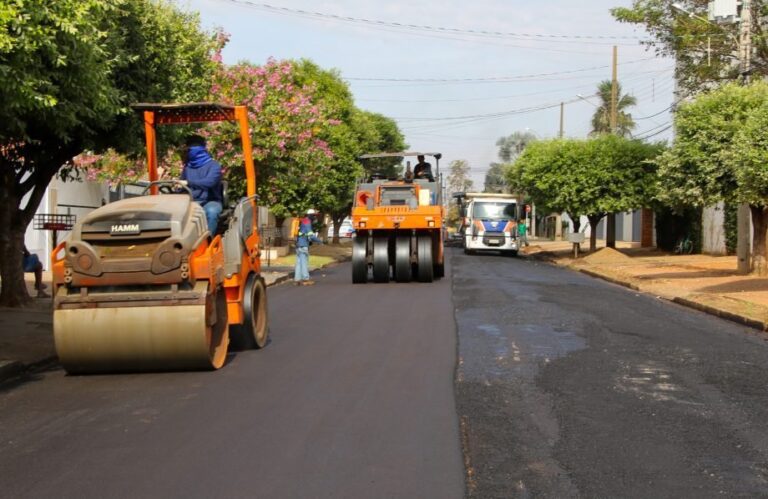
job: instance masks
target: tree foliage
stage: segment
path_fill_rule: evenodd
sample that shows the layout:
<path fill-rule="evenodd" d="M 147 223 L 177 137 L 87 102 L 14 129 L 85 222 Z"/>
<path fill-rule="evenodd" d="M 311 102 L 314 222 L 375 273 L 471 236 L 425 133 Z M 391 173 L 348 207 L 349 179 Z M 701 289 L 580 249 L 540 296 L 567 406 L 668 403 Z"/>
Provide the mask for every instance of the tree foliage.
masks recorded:
<path fill-rule="evenodd" d="M 650 160 L 658 154 L 661 146 L 648 144 L 611 135 L 603 135 L 585 140 L 561 139 L 534 142 L 529 145 L 510 170 L 508 180 L 511 184 L 520 186 L 536 204 L 545 205 L 554 210 L 567 212 L 576 225 L 575 230 L 579 229 L 579 216 L 588 216 L 593 227 L 593 240 L 597 223 L 606 213 L 626 211 L 650 205 L 654 193 L 655 167 Z"/>
<path fill-rule="evenodd" d="M 520 156 L 528 145 L 537 140 L 536 136 L 532 133 L 527 131 L 516 131 L 508 136 L 499 138 L 496 142 L 498 149 L 498 156 L 502 163 L 491 163 L 484 179 L 484 192 L 493 193 L 503 193 L 508 191 L 511 186 L 507 182 L 507 173 L 511 164 Z"/>
<path fill-rule="evenodd" d="M 447 185 L 450 193 L 462 192 L 466 192 L 471 190 L 473 186 L 473 180 L 469 177 L 470 169 L 469 163 L 465 160 L 453 160 L 449 165 L 449 173 L 447 179 Z"/>
<path fill-rule="evenodd" d="M 517 157 L 521 155 L 527 146 L 531 143 L 537 140 L 535 135 L 533 133 L 525 131 L 517 131 L 508 136 L 499 138 L 496 143 L 496 145 L 499 149 L 498 156 L 503 163 L 513 163 Z"/>
<path fill-rule="evenodd" d="M 612 88 L 612 82 L 609 80 L 603 80 L 598 86 L 598 90 L 597 95 L 600 100 L 600 104 L 594 112 L 591 123 L 593 134 L 601 134 L 614 133 L 611 128 Z M 631 132 L 636 126 L 631 114 L 626 109 L 636 105 L 637 101 L 635 97 L 628 94 L 621 95 L 621 85 L 617 83 L 617 126 L 614 134 L 624 137 L 630 136 Z"/>
<path fill-rule="evenodd" d="M 501 163 L 491 162 L 484 178 L 484 186 L 483 191 L 487 193 L 504 193 L 507 189 L 506 170 L 508 165 Z"/>
<path fill-rule="evenodd" d="M 659 199 L 673 206 L 706 206 L 721 201 L 749 204 L 752 208 L 754 235 L 753 259 L 757 273 L 765 273 L 765 251 L 766 223 L 764 212 L 767 205 L 768 183 L 765 126 L 768 121 L 768 83 L 758 81 L 746 87 L 731 83 L 701 95 L 691 102 L 681 105 L 675 116 L 676 140 L 672 148 L 659 157 Z"/>
<path fill-rule="evenodd" d="M 330 170 L 330 160 L 334 155 L 322 134 L 325 128 L 337 124 L 318 103 L 316 85 L 305 83 L 306 79 L 299 72 L 294 62 L 269 60 L 266 64 L 259 66 L 246 62 L 220 67 L 212 91 L 215 100 L 230 104 L 243 104 L 247 106 L 253 146 L 253 154 L 259 170 L 257 189 L 260 204 L 268 205 L 277 217 L 282 218 L 302 212 L 317 202 L 316 191 L 312 190 Z M 242 168 L 242 150 L 236 146 L 238 139 L 238 128 L 229 122 L 209 126 L 201 133 L 209 139 L 212 152 L 224 168 L 234 194 L 244 194 L 244 176 Z"/>
<path fill-rule="evenodd" d="M 693 96 L 701 90 L 718 84 L 725 80 L 733 80 L 739 77 L 738 52 L 738 23 L 721 23 L 707 22 L 708 0 L 690 0 L 679 2 L 672 0 L 634 0 L 631 7 L 612 8 L 612 13 L 618 21 L 640 25 L 651 34 L 652 40 L 644 42 L 658 54 L 676 58 L 676 77 L 682 93 Z M 753 75 L 765 77 L 768 73 L 768 45 L 762 22 L 753 22 L 751 27 L 754 51 L 752 65 Z M 768 13 L 768 6 L 764 0 L 752 0 L 752 20 L 764 18 Z M 672 7 L 676 2 L 695 15 L 690 16 Z"/>
<path fill-rule="evenodd" d="M 122 150 L 136 149 L 140 143 L 139 124 L 128 106 L 138 100 L 149 101 L 198 100 L 206 95 L 215 64 L 211 57 L 220 41 L 217 36 L 202 29 L 197 16 L 180 10 L 170 3 L 148 0 L 27 0 L 2 3 L 0 10 L 0 126 L 0 251 L 4 256 L 0 269 L 3 284 L 0 302 L 7 305 L 22 305 L 28 298 L 20 269 L 24 233 L 35 212 L 52 177 L 82 151 L 105 149 L 107 144 Z"/>

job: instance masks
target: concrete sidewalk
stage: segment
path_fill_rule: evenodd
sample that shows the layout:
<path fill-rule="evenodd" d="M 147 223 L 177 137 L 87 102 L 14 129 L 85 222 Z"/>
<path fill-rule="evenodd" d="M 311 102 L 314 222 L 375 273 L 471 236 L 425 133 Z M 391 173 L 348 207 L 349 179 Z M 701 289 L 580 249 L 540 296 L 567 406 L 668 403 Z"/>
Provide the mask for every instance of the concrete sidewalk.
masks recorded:
<path fill-rule="evenodd" d="M 595 253 L 582 252 L 579 258 L 573 258 L 572 244 L 567 242 L 537 240 L 522 252 L 526 256 L 541 259 L 639 291 L 764 331 L 768 331 L 768 278 L 750 275 L 740 275 L 736 272 L 737 261 L 735 256 L 687 255 L 674 255 L 651 248 L 638 248 L 621 242 L 617 243 L 617 249 L 605 248 L 603 241 L 599 241 Z M 581 246 L 588 249 L 588 242 Z"/>
<path fill-rule="evenodd" d="M 52 298 L 34 298 L 31 306 L 22 309 L 0 308 L 0 383 L 19 374 L 37 369 L 55 363 L 57 359 L 53 340 L 52 319 Z M 265 264 L 262 268 L 262 275 L 270 287 L 291 280 L 293 276 L 293 269 L 285 267 L 267 267 Z M 28 292 L 35 297 L 32 274 L 26 274 Z M 50 286 L 46 291 L 50 292 L 51 274 L 44 271 L 43 280 Z M 327 265 L 333 265 L 348 259 L 347 254 L 338 256 L 336 261 Z M 310 269 L 313 273 L 323 269 Z"/>

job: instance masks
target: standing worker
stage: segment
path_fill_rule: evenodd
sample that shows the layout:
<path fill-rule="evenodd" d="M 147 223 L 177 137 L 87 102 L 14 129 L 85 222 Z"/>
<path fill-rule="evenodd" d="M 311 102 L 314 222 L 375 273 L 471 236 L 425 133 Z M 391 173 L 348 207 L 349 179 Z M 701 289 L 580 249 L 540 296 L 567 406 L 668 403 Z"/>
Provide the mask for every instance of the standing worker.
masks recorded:
<path fill-rule="evenodd" d="M 305 216 L 300 220 L 296 242 L 296 259 L 294 280 L 297 285 L 312 285 L 315 283 L 310 279 L 309 272 L 309 246 L 313 243 L 323 243 L 313 231 L 312 220 L 316 213 L 314 209 L 308 209 Z"/>
<path fill-rule="evenodd" d="M 518 233 L 521 245 L 524 243 L 526 247 L 530 245 L 527 238 L 527 228 L 525 219 L 520 219 L 518 223 Z"/>

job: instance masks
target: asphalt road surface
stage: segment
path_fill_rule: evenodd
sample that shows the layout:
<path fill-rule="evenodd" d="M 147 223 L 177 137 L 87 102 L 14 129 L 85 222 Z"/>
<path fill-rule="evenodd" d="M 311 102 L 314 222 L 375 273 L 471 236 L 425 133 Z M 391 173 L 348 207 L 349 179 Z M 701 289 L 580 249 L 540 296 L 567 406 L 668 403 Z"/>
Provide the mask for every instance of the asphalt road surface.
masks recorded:
<path fill-rule="evenodd" d="M 456 498 L 465 494 L 464 472 L 454 394 L 456 339 L 449 277 L 433 284 L 382 284 L 352 285 L 349 264 L 329 269 L 314 287 L 279 286 L 269 289 L 271 342 L 264 350 L 236 354 L 221 371 L 155 374 L 68 376 L 56 369 L 15 384 L 0 386 L 0 497 L 110 498 L 179 497 L 229 498 L 240 497 L 289 498 Z"/>
<path fill-rule="evenodd" d="M 509 497 L 636 497 L 641 498 L 768 497 L 768 347 L 764 334 L 573 272 L 530 261 L 492 255 L 466 256 L 455 250 L 452 262 L 455 312 L 459 335 L 459 368 L 457 372 L 457 402 L 468 469 L 467 490 L 470 497 L 484 498 Z"/>

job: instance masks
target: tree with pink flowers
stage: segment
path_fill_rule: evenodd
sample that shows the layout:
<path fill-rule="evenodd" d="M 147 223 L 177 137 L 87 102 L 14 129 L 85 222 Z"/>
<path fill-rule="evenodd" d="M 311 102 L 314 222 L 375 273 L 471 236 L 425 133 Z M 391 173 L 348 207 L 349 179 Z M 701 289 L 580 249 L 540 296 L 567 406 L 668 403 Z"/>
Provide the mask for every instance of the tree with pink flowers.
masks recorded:
<path fill-rule="evenodd" d="M 229 104 L 242 104 L 248 107 L 254 157 L 258 171 L 257 191 L 260 203 L 267 206 L 279 220 L 301 212 L 315 204 L 320 196 L 321 179 L 328 175 L 334 154 L 323 137 L 329 128 L 337 126 L 338 122 L 329 118 L 319 100 L 315 84 L 298 84 L 295 62 L 269 59 L 262 67 L 244 62 L 231 66 L 221 66 L 211 91 L 213 100 Z M 225 177 L 229 182 L 230 193 L 245 193 L 242 150 L 234 145 L 239 141 L 237 127 L 228 123 L 221 123 L 204 128 L 201 133 L 208 139 L 211 152 L 225 169 Z"/>

